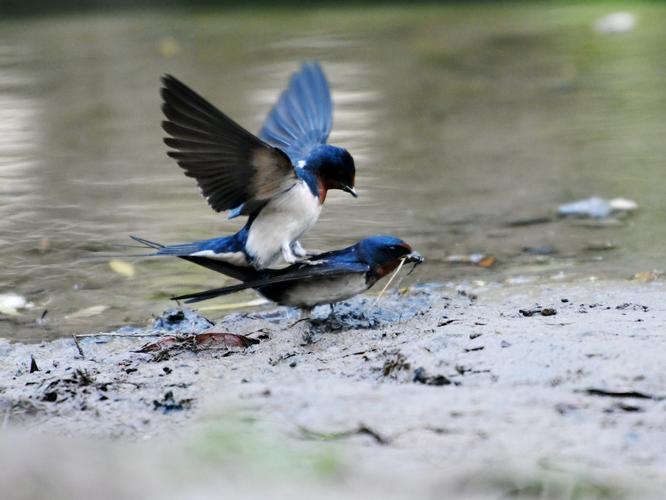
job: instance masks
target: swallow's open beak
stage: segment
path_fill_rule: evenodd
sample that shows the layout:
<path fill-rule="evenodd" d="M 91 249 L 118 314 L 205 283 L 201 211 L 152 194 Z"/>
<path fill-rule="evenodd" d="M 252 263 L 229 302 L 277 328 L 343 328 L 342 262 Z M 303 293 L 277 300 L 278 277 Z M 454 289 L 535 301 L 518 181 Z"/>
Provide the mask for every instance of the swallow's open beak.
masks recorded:
<path fill-rule="evenodd" d="M 353 187 L 347 186 L 348 185 L 343 185 L 342 188 L 342 190 L 350 194 L 354 197 L 357 198 L 358 196 L 356 192 Z"/>
<path fill-rule="evenodd" d="M 424 260 L 423 256 L 418 252 L 414 251 L 409 254 L 405 256 L 405 261 L 406 263 L 410 263 L 421 264 Z"/>

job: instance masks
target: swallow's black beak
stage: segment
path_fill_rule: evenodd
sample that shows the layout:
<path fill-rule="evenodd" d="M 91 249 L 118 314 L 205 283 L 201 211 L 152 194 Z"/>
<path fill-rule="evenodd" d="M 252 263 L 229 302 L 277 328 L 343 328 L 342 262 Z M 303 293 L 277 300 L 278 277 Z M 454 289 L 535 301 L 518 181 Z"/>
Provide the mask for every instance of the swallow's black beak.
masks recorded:
<path fill-rule="evenodd" d="M 418 252 L 414 251 L 405 256 L 405 262 L 408 263 L 412 263 L 419 264 L 423 263 L 424 259 L 422 255 Z"/>
<path fill-rule="evenodd" d="M 350 194 L 354 197 L 357 198 L 358 196 L 354 188 L 347 185 L 342 185 L 341 189 L 345 192 L 349 193 Z"/>

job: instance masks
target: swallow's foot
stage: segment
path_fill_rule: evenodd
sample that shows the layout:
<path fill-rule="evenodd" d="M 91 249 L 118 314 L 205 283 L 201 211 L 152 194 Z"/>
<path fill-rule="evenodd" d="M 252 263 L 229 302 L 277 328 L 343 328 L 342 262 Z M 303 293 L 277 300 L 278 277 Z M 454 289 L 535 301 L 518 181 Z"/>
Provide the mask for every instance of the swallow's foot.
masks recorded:
<path fill-rule="evenodd" d="M 309 259 L 305 259 L 301 261 L 299 261 L 303 264 L 312 266 L 322 264 L 326 262 L 326 259 L 319 259 L 313 260 Z"/>
<path fill-rule="evenodd" d="M 314 343 L 320 340 L 315 336 L 319 333 L 310 318 L 303 318 L 289 325 L 289 329 L 299 324 L 302 324 L 301 331 L 302 345 L 309 345 Z"/>
<path fill-rule="evenodd" d="M 302 339 L 304 345 L 311 344 L 315 342 L 315 335 L 316 333 L 311 316 L 312 308 L 303 308 L 299 319 L 289 325 L 290 329 L 300 324 L 302 325 Z"/>
<path fill-rule="evenodd" d="M 315 343 L 314 342 L 314 332 L 311 324 L 309 324 L 304 326 L 302 338 L 303 339 L 303 343 L 307 345 Z"/>
<path fill-rule="evenodd" d="M 288 325 L 288 328 L 291 329 L 300 324 L 304 322 L 309 322 L 312 320 L 309 318 L 301 318 Z"/>
<path fill-rule="evenodd" d="M 298 240 L 291 243 L 291 250 L 293 255 L 301 262 L 312 265 L 324 262 L 324 260 L 309 260 L 315 257 L 321 253 L 320 251 L 312 251 L 304 249 Z"/>

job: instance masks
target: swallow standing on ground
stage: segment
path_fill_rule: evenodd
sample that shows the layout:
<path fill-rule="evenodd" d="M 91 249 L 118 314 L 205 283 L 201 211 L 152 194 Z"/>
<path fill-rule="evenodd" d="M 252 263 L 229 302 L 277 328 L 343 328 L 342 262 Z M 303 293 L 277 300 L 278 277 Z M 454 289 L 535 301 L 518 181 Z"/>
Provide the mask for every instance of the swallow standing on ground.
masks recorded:
<path fill-rule="evenodd" d="M 173 76 L 167 75 L 162 80 L 163 112 L 167 119 L 162 125 L 169 136 L 163 141 L 174 150 L 167 152 L 185 171 L 185 175 L 195 178 L 202 194 L 216 212 L 232 210 L 229 217 L 248 216 L 246 225 L 234 235 L 163 247 L 158 250 L 157 255 L 205 257 L 237 265 L 264 269 L 278 262 L 280 257 L 291 264 L 308 255 L 297 240 L 317 221 L 328 190 L 339 189 L 354 195 L 355 167 L 353 158 L 346 149 L 326 144 L 332 125 L 332 102 L 328 84 L 319 63 L 306 63 L 292 76 L 289 85 L 270 112 L 258 137 L 247 131 Z"/>
<path fill-rule="evenodd" d="M 306 310 L 322 304 L 329 304 L 350 298 L 371 288 L 378 280 L 394 271 L 401 262 L 420 264 L 424 259 L 419 253 L 412 250 L 411 246 L 402 240 L 391 236 L 373 236 L 362 240 L 352 246 L 342 249 L 319 254 L 313 257 L 307 262 L 300 262 L 282 269 L 257 270 L 247 267 L 235 266 L 225 262 L 200 256 L 182 256 L 182 258 L 242 281 L 243 283 L 216 289 L 174 297 L 175 300 L 185 300 L 188 304 L 252 288 L 268 299 L 281 305 L 296 306 Z M 145 240 L 139 240 L 145 245 L 159 250 L 161 245 Z"/>

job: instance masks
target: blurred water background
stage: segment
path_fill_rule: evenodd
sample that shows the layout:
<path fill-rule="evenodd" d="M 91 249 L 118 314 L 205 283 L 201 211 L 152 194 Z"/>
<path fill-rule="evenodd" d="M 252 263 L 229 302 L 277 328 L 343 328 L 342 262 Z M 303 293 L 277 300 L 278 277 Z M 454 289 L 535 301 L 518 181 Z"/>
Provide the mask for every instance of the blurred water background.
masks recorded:
<path fill-rule="evenodd" d="M 112 328 L 129 323 L 143 324 L 170 304 L 169 296 L 225 284 L 225 278 L 185 262 L 170 259 L 128 260 L 133 267 L 110 267 L 108 258 L 89 259 L 93 252 L 127 252 L 113 246 L 134 233 L 163 243 L 178 243 L 230 233 L 241 225 L 209 210 L 194 184 L 165 153 L 160 125 L 159 76 L 169 72 L 186 82 L 251 131 L 257 131 L 271 106 L 303 59 L 320 59 L 332 85 L 335 110 L 332 143 L 347 147 L 356 158 L 358 201 L 341 192 L 331 192 L 318 224 L 303 241 L 307 248 L 338 249 L 370 234 L 386 233 L 401 236 L 427 257 L 427 263 L 404 282 L 503 283 L 595 277 L 629 278 L 638 272 L 662 268 L 666 237 L 663 163 L 666 156 L 666 5 L 655 3 L 529 3 L 359 6 L 163 9 L 158 8 L 32 16 L 3 16 L 0 29 L 0 294 L 17 293 L 34 305 L 14 316 L 0 315 L 0 336 L 27 341 Z M 560 220 L 553 216 L 559 204 L 594 195 L 637 200 L 640 210 L 626 219 L 603 221 Z M 636 27 L 625 34 L 604 34 L 594 29 L 595 20 L 625 6 L 637 17 Z M 497 258 L 490 268 L 450 262 L 473 252 Z M 217 306 L 255 298 L 249 292 L 201 306 Z M 210 310 L 213 318 L 225 312 Z"/>

